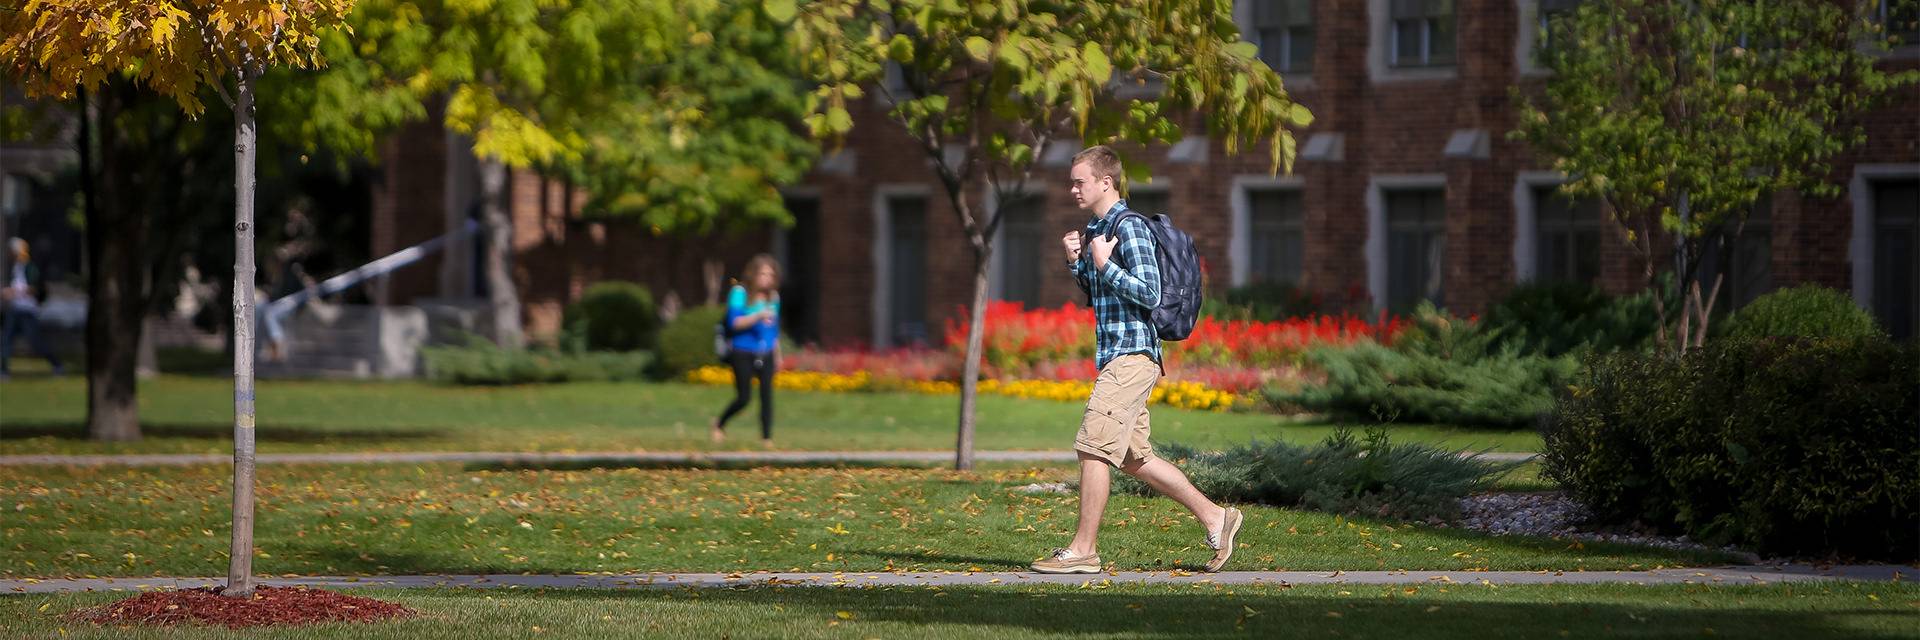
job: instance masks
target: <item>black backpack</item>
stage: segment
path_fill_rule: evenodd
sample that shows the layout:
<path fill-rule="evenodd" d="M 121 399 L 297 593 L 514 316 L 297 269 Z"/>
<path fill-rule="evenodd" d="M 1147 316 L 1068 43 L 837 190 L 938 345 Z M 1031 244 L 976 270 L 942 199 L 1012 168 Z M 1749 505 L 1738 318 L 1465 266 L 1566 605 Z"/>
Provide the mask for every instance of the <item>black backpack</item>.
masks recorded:
<path fill-rule="evenodd" d="M 1129 217 L 1142 217 L 1153 236 L 1161 286 L 1159 302 L 1151 311 L 1150 319 L 1160 339 L 1167 341 L 1184 340 L 1190 336 L 1197 321 L 1203 297 L 1203 280 L 1198 258 L 1190 236 L 1174 226 L 1169 216 L 1162 214 L 1148 216 L 1129 209 L 1119 214 L 1108 229 L 1108 239 L 1113 239 L 1123 221 Z"/>

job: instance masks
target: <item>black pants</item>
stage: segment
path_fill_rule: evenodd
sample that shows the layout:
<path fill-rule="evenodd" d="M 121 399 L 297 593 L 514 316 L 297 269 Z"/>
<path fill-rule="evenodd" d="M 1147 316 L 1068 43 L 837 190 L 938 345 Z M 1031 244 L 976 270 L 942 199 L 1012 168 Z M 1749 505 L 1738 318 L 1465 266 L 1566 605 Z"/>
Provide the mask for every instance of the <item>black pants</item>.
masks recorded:
<path fill-rule="evenodd" d="M 40 323 L 36 312 L 8 309 L 4 314 L 4 319 L 0 324 L 0 353 L 0 374 L 7 373 L 16 338 L 25 337 L 34 353 L 46 359 L 55 373 L 59 374 L 62 370 L 62 364 L 46 342 L 40 330 Z"/>
<path fill-rule="evenodd" d="M 760 398 L 760 418 L 763 438 L 770 440 L 773 408 L 772 401 L 774 366 L 772 354 L 755 354 L 736 351 L 730 354 L 728 360 L 734 374 L 736 397 L 723 412 L 719 420 L 721 428 L 749 403 L 751 380 L 758 378 Z"/>

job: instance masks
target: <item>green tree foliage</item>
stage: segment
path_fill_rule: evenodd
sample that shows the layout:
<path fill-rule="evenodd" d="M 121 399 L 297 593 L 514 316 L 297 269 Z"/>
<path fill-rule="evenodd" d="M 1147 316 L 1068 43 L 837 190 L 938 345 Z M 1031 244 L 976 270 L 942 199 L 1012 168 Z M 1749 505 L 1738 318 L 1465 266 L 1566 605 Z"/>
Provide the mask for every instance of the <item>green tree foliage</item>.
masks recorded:
<path fill-rule="evenodd" d="M 979 370 L 991 244 L 1001 216 L 978 206 L 977 197 L 991 188 L 1001 203 L 1025 189 L 1038 159 L 1057 141 L 1076 137 L 1083 142 L 1172 142 L 1190 121 L 1202 124 L 1232 152 L 1264 142 L 1274 170 L 1290 169 L 1296 145 L 1291 129 L 1309 125 L 1311 113 L 1289 99 L 1277 74 L 1256 59 L 1256 46 L 1240 39 L 1230 0 L 1186 0 L 1163 2 L 1060 2 L 1052 0 L 828 0 L 796 4 L 795 0 L 764 0 L 767 15 L 791 26 L 796 55 L 816 82 L 806 123 L 815 135 L 838 140 L 855 126 L 849 104 L 877 89 L 891 106 L 887 119 L 917 142 L 944 187 L 975 265 L 971 326 L 962 380 L 957 467 L 970 468 L 975 389 Z M 1141 174 L 1147 167 L 1136 161 L 1129 173 Z"/>
<path fill-rule="evenodd" d="M 1796 0 L 1753 2 L 1742 0 L 1590 0 L 1552 26 L 1555 44 L 1542 55 L 1553 72 L 1542 95 L 1519 97 L 1523 110 L 1515 137 L 1554 157 L 1554 167 L 1570 176 L 1569 193 L 1603 199 L 1628 241 L 1644 259 L 1648 284 L 1656 289 L 1666 264 L 1679 276 L 1677 319 L 1661 303 L 1659 343 L 1680 351 L 1702 344 L 1722 278 L 1700 283 L 1697 270 L 1713 236 L 1736 235 L 1754 201 L 1773 192 L 1794 189 L 1814 195 L 1833 195 L 1838 189 L 1829 182 L 1833 157 L 1865 140 L 1856 116 L 1888 92 L 1920 81 L 1920 71 L 1891 71 L 1878 65 L 1887 37 L 1866 3 Z"/>

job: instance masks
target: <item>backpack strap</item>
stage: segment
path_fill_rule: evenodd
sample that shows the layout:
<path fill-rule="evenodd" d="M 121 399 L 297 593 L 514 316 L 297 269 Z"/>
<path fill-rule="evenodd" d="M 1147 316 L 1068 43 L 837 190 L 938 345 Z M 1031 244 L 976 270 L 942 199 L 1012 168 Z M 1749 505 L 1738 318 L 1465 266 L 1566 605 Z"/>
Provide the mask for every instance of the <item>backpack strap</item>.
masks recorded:
<path fill-rule="evenodd" d="M 1107 232 L 1107 236 L 1108 240 L 1114 240 L 1117 234 L 1120 226 L 1126 219 L 1132 217 L 1137 217 L 1147 221 L 1147 216 L 1129 208 L 1117 214 L 1111 222 Z"/>

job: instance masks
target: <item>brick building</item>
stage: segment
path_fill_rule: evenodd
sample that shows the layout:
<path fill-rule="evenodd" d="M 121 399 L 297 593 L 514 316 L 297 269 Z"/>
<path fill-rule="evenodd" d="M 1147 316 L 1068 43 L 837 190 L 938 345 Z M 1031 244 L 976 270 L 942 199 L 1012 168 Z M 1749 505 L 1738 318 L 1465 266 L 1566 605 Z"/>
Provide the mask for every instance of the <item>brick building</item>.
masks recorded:
<path fill-rule="evenodd" d="M 1479 311 L 1520 281 L 1587 280 L 1619 293 L 1641 287 L 1641 265 L 1591 203 L 1568 202 L 1554 193 L 1562 178 L 1506 133 L 1514 128 L 1513 87 L 1538 87 L 1546 74 L 1531 61 L 1541 15 L 1573 4 L 1562 0 L 1242 0 L 1236 17 L 1269 64 L 1284 73 L 1292 96 L 1317 114 L 1292 175 L 1273 177 L 1259 149 L 1234 157 L 1203 136 L 1134 151 L 1129 160 L 1151 165 L 1153 180 L 1130 187 L 1135 209 L 1169 213 L 1195 237 L 1214 288 L 1277 279 L 1319 290 L 1364 290 L 1381 306 L 1398 309 L 1428 298 L 1460 312 Z M 971 262 L 945 194 L 914 144 L 883 119 L 883 104 L 860 104 L 848 144 L 786 193 L 797 224 L 789 229 L 751 231 L 697 239 L 662 238 L 636 227 L 579 221 L 570 188 L 526 174 L 513 177 L 516 268 L 533 335 L 557 331 L 560 307 L 597 278 L 633 279 L 697 302 L 704 295 L 699 263 L 713 257 L 735 270 L 755 251 L 773 251 L 788 265 L 787 318 L 796 336 L 829 344 L 897 345 L 933 341 L 971 296 Z M 1836 161 L 1837 200 L 1780 193 L 1757 209 L 1727 271 L 1735 304 L 1779 286 L 1810 281 L 1848 291 L 1899 335 L 1915 335 L 1920 298 L 1920 87 L 1907 87 L 1865 118 L 1869 141 Z M 445 131 L 422 125 L 390 142 L 387 188 L 376 196 L 374 255 L 430 237 L 473 212 L 472 160 L 447 150 L 464 148 Z M 1051 306 L 1080 298 L 1060 264 L 1056 237 L 1085 223 L 1063 187 L 1071 145 L 1059 145 L 1042 159 L 1040 191 L 1018 203 L 981 203 L 1011 207 L 990 270 L 994 297 Z M 471 248 L 395 279 L 388 293 L 392 301 L 478 293 Z M 1920 69 L 1920 45 L 1893 51 L 1884 65 Z"/>

